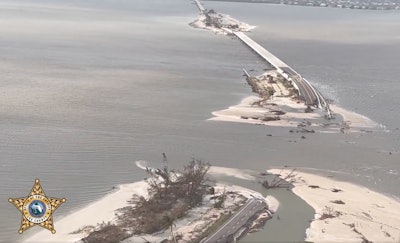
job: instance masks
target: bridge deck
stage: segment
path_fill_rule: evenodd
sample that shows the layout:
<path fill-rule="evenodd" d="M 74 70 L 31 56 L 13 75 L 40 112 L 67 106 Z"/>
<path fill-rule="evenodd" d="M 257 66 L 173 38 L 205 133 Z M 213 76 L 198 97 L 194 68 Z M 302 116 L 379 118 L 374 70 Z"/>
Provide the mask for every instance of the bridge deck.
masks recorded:
<path fill-rule="evenodd" d="M 204 13 L 205 11 L 205 9 L 203 5 L 201 4 L 199 0 L 194 0 L 201 13 Z"/>
<path fill-rule="evenodd" d="M 290 68 L 288 65 L 274 55 L 250 38 L 245 34 L 241 32 L 233 32 L 234 34 L 257 53 L 276 68 L 281 68 L 285 67 Z"/>
<path fill-rule="evenodd" d="M 320 106 L 319 101 L 320 98 L 318 93 L 314 91 L 314 89 L 309 82 L 305 81 L 299 74 L 288 65 L 253 40 L 245 34 L 241 32 L 233 32 L 236 36 L 252 49 L 270 64 L 276 68 L 280 72 L 286 74 L 289 78 L 296 86 L 299 91 L 300 97 L 304 100 L 306 105 L 313 105 Z"/>

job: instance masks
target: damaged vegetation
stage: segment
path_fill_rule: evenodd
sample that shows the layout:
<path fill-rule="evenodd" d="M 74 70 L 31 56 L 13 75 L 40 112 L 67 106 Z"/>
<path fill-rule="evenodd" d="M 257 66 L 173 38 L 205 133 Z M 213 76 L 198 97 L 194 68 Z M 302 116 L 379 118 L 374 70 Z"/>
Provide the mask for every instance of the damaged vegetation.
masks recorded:
<path fill-rule="evenodd" d="M 133 206 L 128 206 L 119 210 L 116 214 L 117 219 L 114 224 L 108 224 L 100 229 L 89 234 L 86 238 L 81 241 L 87 243 L 108 242 L 119 242 L 134 235 L 147 234 L 151 234 L 163 230 L 170 229 L 173 239 L 175 239 L 173 232 L 174 221 L 183 217 L 187 214 L 188 210 L 197 206 L 202 202 L 203 196 L 207 193 L 213 193 L 213 188 L 206 186 L 205 183 L 207 179 L 206 174 L 210 166 L 208 163 L 193 159 L 184 169 L 182 172 L 169 170 L 167 166 L 162 169 L 147 170 L 150 177 L 147 181 L 149 185 L 149 198 L 135 195 L 129 202 Z"/>
<path fill-rule="evenodd" d="M 262 185 L 264 187 L 268 189 L 275 188 L 292 188 L 294 183 L 301 181 L 302 181 L 302 178 L 295 173 L 296 171 L 296 169 L 292 169 L 287 175 L 283 176 L 280 175 L 282 174 L 273 175 L 275 176 L 271 179 L 266 178 L 268 179 L 263 180 Z"/>
<path fill-rule="evenodd" d="M 327 206 L 325 206 L 323 210 L 321 216 L 320 214 L 319 220 L 323 220 L 328 219 L 339 217 L 339 216 L 343 214 L 342 213 L 338 211 L 336 211 L 332 208 Z"/>
<path fill-rule="evenodd" d="M 291 83 L 281 75 L 277 72 L 273 70 L 266 73 L 260 76 L 256 77 L 252 76 L 247 76 L 246 80 L 248 84 L 251 88 L 253 93 L 257 93 L 261 100 L 253 103 L 253 105 L 266 108 L 270 106 L 277 106 L 272 102 L 274 97 L 288 97 L 294 99 L 298 99 L 298 93 L 295 92 L 295 89 Z M 268 113 L 261 117 L 251 117 L 241 116 L 242 119 L 252 119 L 259 120 L 264 122 L 281 120 L 281 116 L 287 114 L 285 112 L 276 108 L 277 109 L 269 109 Z"/>

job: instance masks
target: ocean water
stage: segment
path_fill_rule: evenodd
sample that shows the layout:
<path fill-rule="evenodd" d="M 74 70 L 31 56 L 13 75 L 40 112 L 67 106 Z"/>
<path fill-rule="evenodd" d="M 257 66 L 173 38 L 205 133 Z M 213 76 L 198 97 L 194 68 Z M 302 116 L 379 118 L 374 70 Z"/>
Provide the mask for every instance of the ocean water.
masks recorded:
<path fill-rule="evenodd" d="M 305 169 L 316 168 L 318 172 L 339 171 L 335 176 L 365 185 L 381 192 L 399 196 L 399 132 L 396 128 L 400 122 L 397 78 L 400 33 L 398 13 L 310 8 L 257 4 L 205 2 L 206 6 L 258 26 L 251 34 L 254 39 L 281 58 L 316 85 L 340 106 L 367 116 L 386 128 L 379 132 L 348 134 L 312 134 L 301 140 L 299 134 L 290 134 L 287 129 L 208 121 L 212 112 L 236 104 L 251 93 L 242 75 L 242 67 L 261 72 L 265 64 L 241 43 L 230 38 L 191 28 L 188 24 L 198 16 L 198 10 L 190 1 L 180 0 L 129 1 L 125 0 L 79 1 L 17 1 L 0 2 L 0 72 L 0 120 L 0 213 L 0 242 L 11 242 L 38 231 L 37 226 L 22 236 L 18 235 L 20 213 L 7 201 L 9 197 L 21 197 L 29 193 L 35 178 L 39 178 L 47 195 L 54 197 L 66 197 L 68 201 L 56 211 L 56 220 L 112 191 L 113 186 L 139 180 L 147 176 L 134 163 L 139 159 L 161 164 L 161 153 L 166 152 L 171 167 L 179 167 L 194 157 L 208 161 L 215 165 L 262 171 L 271 166 L 290 165 Z"/>

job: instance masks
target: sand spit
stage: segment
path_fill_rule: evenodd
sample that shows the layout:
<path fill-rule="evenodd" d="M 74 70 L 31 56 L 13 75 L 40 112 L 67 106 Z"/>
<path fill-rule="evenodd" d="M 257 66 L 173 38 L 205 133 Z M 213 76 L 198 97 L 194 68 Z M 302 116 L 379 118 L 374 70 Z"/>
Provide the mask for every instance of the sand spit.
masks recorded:
<path fill-rule="evenodd" d="M 115 216 L 115 211 L 128 205 L 127 201 L 132 198 L 133 194 L 144 196 L 148 195 L 147 190 L 148 186 L 147 182 L 142 181 L 133 183 L 120 185 L 118 189 L 99 200 L 61 219 L 56 219 L 55 223 L 56 235 L 46 230 L 41 231 L 24 241 L 25 242 L 52 242 L 56 243 L 65 242 L 76 242 L 83 238 L 99 224 L 113 220 Z M 77 232 L 73 234 L 72 232 Z"/>
<path fill-rule="evenodd" d="M 255 180 L 256 178 L 248 173 L 244 173 L 247 171 L 245 170 L 234 168 L 229 168 L 225 167 L 211 166 L 209 169 L 208 173 L 212 175 L 224 175 L 234 177 L 239 179 L 248 180 Z"/>
<path fill-rule="evenodd" d="M 315 242 L 400 242 L 400 202 L 395 199 L 360 186 L 351 183 L 338 181 L 322 176 L 301 172 L 296 172 L 301 179 L 294 184 L 293 192 L 307 202 L 316 212 L 315 217 L 306 233 L 307 236 L 305 240 Z M 292 171 L 288 169 L 270 169 L 268 173 L 280 174 L 284 175 Z"/>
<path fill-rule="evenodd" d="M 257 96 L 253 95 L 243 99 L 238 105 L 232 106 L 227 109 L 213 112 L 213 117 L 208 120 L 236 122 L 270 126 L 298 128 L 296 132 L 315 132 L 319 127 L 318 132 L 329 133 L 338 133 L 365 132 L 373 130 L 378 127 L 376 123 L 364 116 L 346 110 L 337 106 L 331 106 L 334 113 L 334 119 L 326 119 L 326 111 L 314 107 L 305 105 L 303 101 L 299 98 L 298 93 L 292 83 L 274 70 L 270 70 L 258 76 L 248 76 L 246 80 L 252 90 Z"/>
<path fill-rule="evenodd" d="M 339 114 L 343 117 L 343 121 L 348 123 L 350 127 L 365 128 L 367 129 L 371 128 L 376 127 L 379 125 L 378 124 L 367 117 L 357 113 L 347 110 L 335 105 L 330 105 L 331 109 L 337 114 Z"/>
<path fill-rule="evenodd" d="M 273 100 L 273 104 L 264 106 L 262 107 L 254 104 L 258 102 L 262 100 L 262 99 L 256 96 L 250 96 L 245 98 L 237 105 L 229 107 L 228 109 L 212 112 L 213 117 L 207 120 L 216 121 L 222 121 L 246 123 L 251 124 L 272 126 L 279 127 L 297 127 L 300 123 L 306 119 L 309 120 L 315 120 L 320 118 L 319 113 L 304 113 L 305 108 L 303 104 L 300 104 L 290 99 L 282 97 L 275 97 Z M 277 110 L 285 112 L 285 114 L 279 116 L 279 120 L 263 121 L 262 118 L 270 116 L 274 116 Z M 314 121 L 314 127 L 318 124 Z"/>
<path fill-rule="evenodd" d="M 209 30 L 217 34 L 221 34 L 226 35 L 229 33 L 223 29 L 225 28 L 231 30 L 237 31 L 246 32 L 250 31 L 256 27 L 251 25 L 250 25 L 233 18 L 228 15 L 214 12 L 213 10 L 209 10 L 204 14 L 200 14 L 199 18 L 189 24 L 191 27 Z"/>
<path fill-rule="evenodd" d="M 239 104 L 230 107 L 226 109 L 212 112 L 213 117 L 209 118 L 210 121 L 216 121 L 235 122 L 276 127 L 297 128 L 306 122 L 310 124 L 311 129 L 318 127 L 324 128 L 317 132 L 322 133 L 341 133 L 362 132 L 375 131 L 379 125 L 367 117 L 354 112 L 349 111 L 340 107 L 332 105 L 331 108 L 337 118 L 334 120 L 328 120 L 324 119 L 324 112 L 316 109 L 313 113 L 305 113 L 304 110 L 306 108 L 303 103 L 299 103 L 295 100 L 285 97 L 274 97 L 270 105 L 261 106 L 256 104 L 262 100 L 262 98 L 252 95 L 241 100 Z M 263 117 L 270 117 L 275 115 L 277 110 L 284 112 L 285 114 L 279 116 L 279 120 L 263 121 Z"/>

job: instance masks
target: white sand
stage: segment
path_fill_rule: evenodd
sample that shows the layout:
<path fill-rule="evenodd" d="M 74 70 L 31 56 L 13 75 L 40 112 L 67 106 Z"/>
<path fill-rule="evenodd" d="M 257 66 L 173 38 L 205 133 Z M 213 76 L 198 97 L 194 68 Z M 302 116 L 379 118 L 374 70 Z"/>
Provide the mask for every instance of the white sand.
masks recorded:
<path fill-rule="evenodd" d="M 272 213 L 276 213 L 278 210 L 280 204 L 278 200 L 274 197 L 270 195 L 268 195 L 265 199 L 266 202 L 268 206 L 268 210 Z"/>
<path fill-rule="evenodd" d="M 372 128 L 377 127 L 378 124 L 373 121 L 367 117 L 362 115 L 342 108 L 334 105 L 329 106 L 333 112 L 342 116 L 344 121 L 348 122 L 351 127 L 364 128 Z"/>
<path fill-rule="evenodd" d="M 351 183 L 336 181 L 330 178 L 325 177 L 302 172 L 296 172 L 304 181 L 296 183 L 293 192 L 299 196 L 315 209 L 316 212 L 315 217 L 306 233 L 307 235 L 306 241 L 319 242 L 362 242 L 362 237 L 374 242 L 400 242 L 400 202 L 392 198 Z M 331 209 L 333 214 L 339 213 L 338 217 L 322 220 L 319 219 L 323 213 L 329 211 L 327 208 Z M 290 172 L 290 170 L 271 169 L 267 172 L 274 173 L 280 173 L 284 174 Z M 346 204 L 341 204 L 331 203 L 335 200 L 341 200 Z M 332 192 L 333 187 L 334 188 L 343 190 L 339 192 Z M 309 187 L 309 185 L 316 185 L 320 187 L 314 189 Z"/>
<path fill-rule="evenodd" d="M 115 210 L 122 208 L 128 205 L 127 200 L 131 199 L 133 194 L 144 196 L 147 196 L 147 189 L 148 187 L 147 182 L 141 181 L 130 184 L 126 184 L 120 185 L 118 190 L 109 194 L 103 198 L 59 220 L 55 220 L 54 225 L 57 233 L 53 235 L 47 230 L 43 230 L 24 241 L 25 242 L 70 242 L 75 242 L 86 236 L 84 233 L 74 234 L 69 234 L 84 226 L 95 226 L 99 223 L 111 221 L 115 218 Z"/>
<path fill-rule="evenodd" d="M 150 169 L 149 167 L 149 163 L 147 161 L 141 160 L 137 160 L 139 161 L 135 161 L 136 166 L 141 169 L 147 171 L 145 170 Z"/>
<path fill-rule="evenodd" d="M 303 103 L 298 103 L 287 97 L 274 97 L 271 102 L 275 103 L 277 106 L 260 107 L 256 105 L 251 105 L 255 102 L 261 100 L 259 97 L 253 95 L 242 99 L 238 105 L 232 106 L 227 109 L 212 112 L 213 117 L 207 120 L 216 121 L 235 122 L 280 127 L 297 127 L 299 120 L 306 120 L 311 122 L 313 126 L 320 126 L 326 120 L 321 120 L 325 113 L 321 110 L 315 109 L 313 113 L 304 113 L 305 107 Z M 370 129 L 377 128 L 378 124 L 367 117 L 331 104 L 331 108 L 334 113 L 342 116 L 344 121 L 351 127 L 350 132 L 358 132 L 363 129 Z M 260 120 L 252 119 L 252 117 L 274 116 L 274 114 L 269 111 L 278 109 L 279 109 L 287 113 L 280 116 L 281 120 L 275 121 L 269 121 L 265 122 Z M 340 132 L 339 127 L 334 130 L 320 131 L 323 133 L 336 133 Z M 243 116 L 249 119 L 242 119 Z M 328 127 L 328 129 L 332 129 L 332 127 Z"/>
<path fill-rule="evenodd" d="M 295 127 L 299 124 L 299 120 L 305 119 L 310 120 L 317 119 L 323 116 L 317 112 L 311 113 L 304 113 L 305 108 L 304 104 L 299 104 L 289 98 L 283 97 L 277 97 L 273 98 L 272 102 L 278 105 L 276 106 L 272 106 L 269 108 L 275 110 L 280 109 L 287 113 L 280 116 L 281 120 L 273 121 L 263 121 L 250 118 L 252 117 L 275 116 L 275 115 L 269 112 L 269 109 L 255 105 L 251 105 L 255 102 L 261 100 L 258 96 L 250 96 L 245 98 L 237 105 L 229 107 L 228 109 L 212 112 L 214 117 L 207 120 L 216 121 L 238 122 L 242 123 L 255 124 L 271 126 L 284 127 Z M 291 110 L 295 109 L 297 112 L 288 112 L 283 109 L 285 106 L 290 108 Z M 248 117 L 248 119 L 241 119 L 242 116 Z"/>

